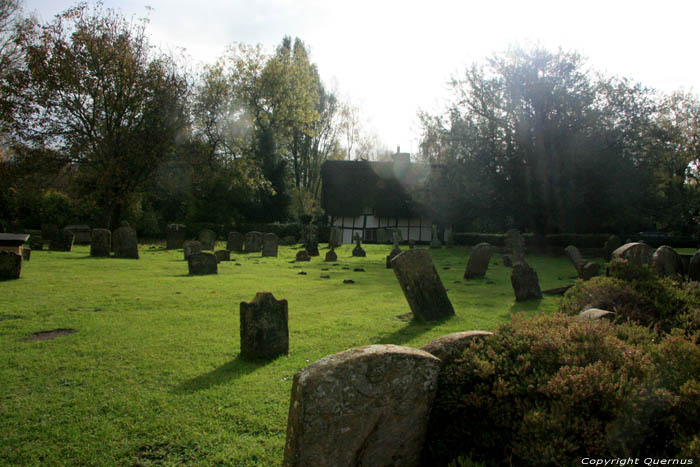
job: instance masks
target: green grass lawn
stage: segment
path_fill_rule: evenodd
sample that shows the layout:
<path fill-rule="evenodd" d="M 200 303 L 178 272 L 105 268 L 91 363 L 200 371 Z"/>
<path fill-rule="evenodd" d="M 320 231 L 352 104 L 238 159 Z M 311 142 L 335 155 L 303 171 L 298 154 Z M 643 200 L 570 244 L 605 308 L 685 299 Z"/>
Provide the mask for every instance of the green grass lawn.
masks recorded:
<path fill-rule="evenodd" d="M 139 260 L 89 257 L 89 247 L 77 246 L 72 253 L 36 251 L 24 265 L 22 280 L 0 282 L 0 463 L 4 465 L 143 465 L 166 464 L 235 465 L 278 465 L 282 460 L 292 376 L 303 367 L 327 355 L 358 346 L 380 343 L 419 347 L 442 335 L 462 330 L 492 330 L 516 312 L 555 311 L 558 296 L 516 305 L 510 281 L 510 269 L 503 266 L 500 255 L 493 255 L 486 279 L 466 281 L 462 278 L 469 252 L 466 248 L 430 250 L 457 315 L 437 324 L 416 324 L 404 317 L 410 310 L 392 271 L 384 267 L 391 245 L 365 245 L 367 258 L 351 258 L 351 244 L 338 249 L 338 263 L 323 263 L 324 250 L 309 263 L 292 263 L 296 248 L 280 247 L 279 258 L 262 258 L 257 254 L 232 254 L 236 261 L 219 263 L 219 275 L 189 277 L 182 252 L 142 244 Z M 240 360 L 239 303 L 251 300 L 259 290 L 289 300 L 290 354 L 266 363 Z M 572 283 L 575 269 L 566 258 L 530 256 L 527 261 L 538 271 L 542 290 Z M 43 341 L 24 341 L 32 333 L 54 329 L 75 329 L 73 334 Z M 343 284 L 343 279 L 353 279 L 355 284 Z"/>

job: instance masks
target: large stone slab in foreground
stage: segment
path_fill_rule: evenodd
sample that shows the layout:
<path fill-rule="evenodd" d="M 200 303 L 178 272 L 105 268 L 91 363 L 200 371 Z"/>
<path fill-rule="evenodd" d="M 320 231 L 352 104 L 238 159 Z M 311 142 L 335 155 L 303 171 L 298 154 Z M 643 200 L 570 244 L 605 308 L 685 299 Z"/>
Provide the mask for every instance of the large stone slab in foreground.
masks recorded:
<path fill-rule="evenodd" d="M 401 253 L 392 260 L 392 269 L 398 280 L 415 318 L 422 321 L 427 321 L 443 319 L 454 315 L 454 310 L 432 261 L 430 254 L 424 249 L 413 249 Z"/>
<path fill-rule="evenodd" d="M 434 397 L 440 365 L 440 360 L 430 354 L 417 349 L 392 345 L 372 345 L 349 350 L 326 357 L 308 366 L 295 375 L 290 403 L 284 461 L 284 466 L 419 466 L 427 427 L 427 421 Z"/>

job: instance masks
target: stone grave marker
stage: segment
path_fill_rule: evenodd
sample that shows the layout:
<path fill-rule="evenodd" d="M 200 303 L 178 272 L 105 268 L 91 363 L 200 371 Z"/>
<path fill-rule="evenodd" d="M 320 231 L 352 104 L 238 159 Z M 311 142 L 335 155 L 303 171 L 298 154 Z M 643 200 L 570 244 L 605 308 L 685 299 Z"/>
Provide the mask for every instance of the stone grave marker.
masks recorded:
<path fill-rule="evenodd" d="M 612 320 L 615 318 L 615 313 L 610 311 L 596 308 L 589 308 L 589 309 L 582 311 L 577 316 L 582 319 L 597 320 L 601 320 L 599 319 L 606 318 Z"/>
<path fill-rule="evenodd" d="M 296 254 L 296 258 L 294 259 L 298 262 L 303 261 L 310 261 L 310 256 L 306 250 L 299 250 Z"/>
<path fill-rule="evenodd" d="M 438 239 L 437 225 L 433 224 L 432 227 L 432 234 L 431 239 L 430 248 L 441 248 L 442 246 L 442 242 Z"/>
<path fill-rule="evenodd" d="M 332 262 L 337 261 L 337 255 L 333 248 L 332 249 L 328 251 L 325 256 L 325 262 Z"/>
<path fill-rule="evenodd" d="M 60 235 L 60 231 L 58 226 L 54 224 L 42 224 L 41 233 L 42 231 L 42 237 L 45 243 L 47 243 L 49 249 L 53 250 L 51 245 L 58 241 Z"/>
<path fill-rule="evenodd" d="M 700 249 L 698 249 L 692 257 L 689 262 L 688 269 L 688 281 L 700 282 Z"/>
<path fill-rule="evenodd" d="M 184 260 L 188 260 L 189 256 L 196 253 L 200 253 L 202 250 L 201 243 L 197 240 L 188 240 L 183 243 Z"/>
<path fill-rule="evenodd" d="M 21 254 L 19 254 L 13 251 L 0 250 L 0 281 L 15 279 L 21 279 L 22 263 L 23 259 Z"/>
<path fill-rule="evenodd" d="M 205 275 L 218 274 L 218 264 L 216 255 L 212 253 L 199 252 L 189 255 L 188 260 L 188 269 L 189 275 Z"/>
<path fill-rule="evenodd" d="M 252 253 L 261 252 L 262 246 L 262 233 L 255 231 L 250 231 L 245 236 L 245 246 L 244 244 L 245 253 Z"/>
<path fill-rule="evenodd" d="M 279 239 L 276 234 L 272 233 L 264 233 L 262 239 L 262 257 L 277 257 L 278 251 Z"/>
<path fill-rule="evenodd" d="M 216 233 L 209 229 L 204 229 L 198 234 L 198 239 L 202 246 L 202 250 L 214 250 L 216 241 Z"/>
<path fill-rule="evenodd" d="M 139 258 L 137 234 L 135 230 L 127 224 L 120 227 L 115 230 L 112 235 L 115 258 L 126 258 L 137 259 Z"/>
<path fill-rule="evenodd" d="M 422 321 L 427 321 L 443 319 L 454 315 L 454 310 L 432 261 L 430 254 L 424 249 L 415 249 L 402 252 L 392 260 L 392 268 L 397 278 L 415 319 Z"/>
<path fill-rule="evenodd" d="M 172 223 L 167 226 L 166 249 L 178 249 L 182 248 L 185 240 L 186 234 L 186 226 L 182 224 Z"/>
<path fill-rule="evenodd" d="M 226 249 L 234 252 L 241 253 L 244 251 L 244 247 L 245 237 L 240 233 L 236 231 L 231 231 L 233 232 L 229 232 L 227 240 L 227 245 Z"/>
<path fill-rule="evenodd" d="M 586 262 L 581 269 L 579 277 L 585 281 L 589 280 L 594 277 L 600 275 L 600 264 L 593 262 Z"/>
<path fill-rule="evenodd" d="M 464 279 L 481 278 L 485 277 L 492 253 L 492 249 L 490 243 L 482 242 L 473 247 L 468 262 L 464 275 Z"/>
<path fill-rule="evenodd" d="M 111 239 L 111 234 L 110 230 L 101 228 L 96 228 L 91 230 L 90 254 L 91 256 L 100 257 L 110 257 L 110 250 L 112 242 Z"/>
<path fill-rule="evenodd" d="M 392 232 L 392 237 L 393 247 L 390 253 L 386 258 L 386 268 L 390 268 L 392 267 L 391 263 L 392 259 L 402 252 L 399 246 L 400 238 L 400 232 L 395 228 Z"/>
<path fill-rule="evenodd" d="M 74 244 L 86 245 L 91 243 L 91 228 L 87 225 L 68 225 L 64 227 L 64 230 L 68 230 L 72 232 L 74 236 Z"/>
<path fill-rule="evenodd" d="M 43 250 L 43 246 L 44 244 L 42 235 L 41 230 L 29 230 L 26 232 L 30 234 L 29 243 L 30 248 L 33 250 L 39 251 Z"/>
<path fill-rule="evenodd" d="M 440 366 L 440 360 L 428 353 L 417 349 L 392 345 L 372 345 L 352 349 L 328 356 L 304 368 L 294 376 L 289 412 L 283 465 L 289 467 L 328 466 L 419 466 L 430 412 L 435 394 Z"/>
<path fill-rule="evenodd" d="M 361 237 L 359 233 L 355 233 L 354 238 L 353 238 L 356 244 L 355 248 L 352 251 L 352 256 L 355 257 L 366 257 L 366 253 L 362 247 L 361 244 Z"/>
<path fill-rule="evenodd" d="M 651 265 L 653 255 L 653 251 L 651 247 L 644 243 L 638 242 L 634 242 L 630 243 L 627 243 L 614 250 L 611 256 L 612 260 L 620 258 L 629 261 L 629 262 L 638 266 L 647 265 Z"/>
<path fill-rule="evenodd" d="M 526 263 L 522 262 L 514 265 L 511 275 L 511 283 L 514 290 L 516 301 L 525 301 L 531 299 L 538 299 L 543 298 L 539 284 L 537 273 Z"/>
<path fill-rule="evenodd" d="M 271 292 L 258 292 L 251 302 L 240 302 L 240 328 L 241 356 L 248 359 L 266 358 L 273 358 L 279 355 L 286 355 L 289 351 L 288 308 L 288 303 L 286 299 L 276 300 Z"/>
<path fill-rule="evenodd" d="M 58 251 L 71 252 L 74 241 L 74 235 L 71 231 L 67 230 L 60 230 L 57 236 L 53 238 L 49 246 L 52 251 Z"/>
<path fill-rule="evenodd" d="M 229 250 L 223 249 L 224 250 L 219 250 L 215 251 L 214 255 L 215 255 L 217 262 L 227 261 L 231 261 L 231 255 Z"/>
<path fill-rule="evenodd" d="M 607 261 L 610 260 L 613 252 L 622 245 L 622 241 L 619 237 L 615 235 L 611 235 L 606 241 L 604 245 L 604 251 Z"/>
<path fill-rule="evenodd" d="M 583 258 L 578 248 L 572 245 L 568 245 L 565 249 L 565 253 L 574 266 L 580 278 L 581 274 L 581 271 L 586 262 Z"/>
<path fill-rule="evenodd" d="M 653 253 L 652 260 L 652 266 L 660 277 L 670 277 L 671 279 L 679 281 L 683 279 L 683 265 L 680 257 L 672 247 L 668 246 L 661 246 Z"/>

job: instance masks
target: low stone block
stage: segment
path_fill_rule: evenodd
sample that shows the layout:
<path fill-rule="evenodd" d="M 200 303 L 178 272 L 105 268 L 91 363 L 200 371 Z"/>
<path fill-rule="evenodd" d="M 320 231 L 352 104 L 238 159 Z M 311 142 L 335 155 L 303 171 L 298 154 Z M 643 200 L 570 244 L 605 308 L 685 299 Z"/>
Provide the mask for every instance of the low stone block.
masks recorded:
<path fill-rule="evenodd" d="M 306 250 L 301 250 L 296 253 L 296 261 L 300 262 L 303 261 L 310 261 L 310 256 Z"/>
<path fill-rule="evenodd" d="M 189 275 L 203 275 L 218 274 L 218 265 L 216 256 L 211 253 L 200 252 L 191 254 L 188 258 L 188 265 Z"/>
<path fill-rule="evenodd" d="M 20 279 L 22 268 L 22 255 L 9 251 L 0 251 L 0 280 Z"/>
<path fill-rule="evenodd" d="M 232 260 L 231 259 L 230 251 L 228 250 L 219 250 L 214 253 L 214 254 L 216 258 L 217 262 L 228 261 Z"/>

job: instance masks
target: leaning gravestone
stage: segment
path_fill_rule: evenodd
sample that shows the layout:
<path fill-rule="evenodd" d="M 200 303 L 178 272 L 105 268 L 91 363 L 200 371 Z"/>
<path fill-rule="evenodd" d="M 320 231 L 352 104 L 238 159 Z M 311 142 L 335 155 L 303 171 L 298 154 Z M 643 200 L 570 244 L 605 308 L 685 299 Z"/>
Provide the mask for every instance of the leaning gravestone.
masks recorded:
<path fill-rule="evenodd" d="M 653 253 L 652 260 L 652 266 L 660 277 L 669 277 L 675 280 L 683 280 L 683 265 L 680 257 L 673 248 L 666 246 L 661 246 Z"/>
<path fill-rule="evenodd" d="M 240 302 L 240 328 L 241 356 L 245 358 L 271 358 L 281 355 L 286 355 L 289 351 L 288 308 L 288 303 L 286 299 L 276 300 L 272 293 L 266 292 L 258 292 L 252 302 Z"/>
<path fill-rule="evenodd" d="M 614 250 L 611 256 L 611 260 L 618 259 L 624 259 L 638 266 L 647 265 L 651 265 L 653 255 L 653 251 L 651 247 L 641 242 L 634 242 L 630 243 L 627 243 Z"/>
<path fill-rule="evenodd" d="M 202 250 L 201 243 L 197 240 L 188 240 L 183 243 L 184 260 L 188 260 L 189 256 L 196 253 L 200 253 Z"/>
<path fill-rule="evenodd" d="M 91 230 L 90 254 L 91 256 L 100 257 L 106 257 L 110 256 L 111 238 L 111 234 L 110 230 L 101 228 L 96 228 Z"/>
<path fill-rule="evenodd" d="M 53 238 L 50 244 L 50 249 L 54 251 L 60 251 L 71 252 L 74 240 L 74 235 L 71 231 L 63 229 L 59 232 L 57 237 Z"/>
<path fill-rule="evenodd" d="M 307 251 L 305 250 L 301 250 L 296 253 L 296 255 L 295 260 L 299 262 L 304 261 L 310 261 L 310 257 Z"/>
<path fill-rule="evenodd" d="M 689 262 L 688 271 L 688 281 L 700 282 L 700 249 L 698 249 L 692 257 Z"/>
<path fill-rule="evenodd" d="M 485 276 L 492 253 L 492 249 L 489 243 L 484 242 L 476 245 L 472 250 L 464 275 L 464 279 L 481 278 L 485 277 Z"/>
<path fill-rule="evenodd" d="M 526 263 L 522 262 L 514 265 L 511 275 L 511 283 L 514 290 L 516 301 L 523 301 L 531 299 L 538 299 L 543 298 L 539 284 L 537 273 Z"/>
<path fill-rule="evenodd" d="M 0 251 L 0 281 L 4 280 L 19 279 L 21 278 L 22 263 L 23 259 L 21 255 L 11 251 Z"/>
<path fill-rule="evenodd" d="M 392 235 L 393 247 L 390 253 L 386 258 L 386 268 L 392 268 L 391 262 L 396 256 L 402 252 L 399 246 L 400 236 L 400 231 L 396 230 L 392 230 Z"/>
<path fill-rule="evenodd" d="M 209 229 L 203 229 L 199 234 L 198 239 L 202 245 L 202 250 L 214 250 L 215 246 L 216 238 L 216 233 Z"/>
<path fill-rule="evenodd" d="M 430 248 L 441 248 L 443 243 L 439 240 L 437 230 L 437 225 L 432 224 L 432 235 L 431 239 Z"/>
<path fill-rule="evenodd" d="M 521 263 L 525 263 L 525 250 L 524 248 L 525 244 L 524 239 L 517 229 L 510 229 L 505 234 L 505 241 L 506 253 L 511 254 L 511 260 L 513 265 Z"/>
<path fill-rule="evenodd" d="M 337 255 L 334 250 L 335 249 L 332 249 L 328 251 L 325 256 L 325 262 L 333 262 L 337 261 Z"/>
<path fill-rule="evenodd" d="M 372 345 L 344 351 L 324 358 L 306 367 L 294 376 L 289 412 L 283 465 L 290 467 L 326 466 L 419 466 L 430 412 L 435 394 L 440 366 L 440 360 L 428 353 L 417 349 L 392 345 Z"/>
<path fill-rule="evenodd" d="M 186 232 L 186 225 L 173 223 L 167 226 L 167 230 L 166 249 L 181 249 L 185 240 Z"/>
<path fill-rule="evenodd" d="M 586 262 L 580 252 L 578 248 L 572 245 L 568 245 L 565 249 L 566 256 L 567 256 L 574 266 L 580 278 L 582 269 Z"/>
<path fill-rule="evenodd" d="M 252 253 L 261 252 L 262 246 L 262 233 L 255 231 L 250 231 L 245 236 L 245 253 Z"/>
<path fill-rule="evenodd" d="M 615 235 L 611 235 L 606 241 L 604 245 L 604 251 L 606 256 L 606 260 L 609 261 L 611 258 L 613 252 L 623 244 L 619 237 Z"/>
<path fill-rule="evenodd" d="M 415 249 L 402 252 L 392 260 L 392 268 L 397 278 L 415 319 L 425 321 L 443 319 L 454 315 L 454 310 L 430 256 L 426 249 Z"/>
<path fill-rule="evenodd" d="M 245 240 L 245 237 L 240 233 L 236 231 L 232 231 L 234 232 L 229 232 L 227 240 L 227 245 L 226 249 L 233 252 L 242 253 Z"/>
<path fill-rule="evenodd" d="M 463 352 L 474 340 L 483 338 L 492 335 L 492 332 L 484 331 L 465 331 L 457 332 L 440 337 L 423 346 L 421 350 L 429 353 L 440 359 L 443 366 L 462 356 Z"/>
<path fill-rule="evenodd" d="M 215 251 L 214 255 L 215 255 L 217 262 L 227 261 L 231 261 L 230 251 L 225 249 L 221 250 Z"/>
<path fill-rule="evenodd" d="M 114 253 L 115 257 L 120 258 L 126 258 L 137 259 L 139 258 L 138 245 L 138 241 L 136 232 L 133 228 L 126 225 L 115 230 L 112 236 L 113 237 Z"/>
<path fill-rule="evenodd" d="M 354 237 L 354 241 L 356 242 L 356 246 L 355 247 L 352 251 L 352 256 L 355 257 L 366 257 L 366 253 L 362 247 L 361 246 L 361 236 L 357 232 Z"/>
<path fill-rule="evenodd" d="M 279 239 L 276 234 L 272 233 L 265 233 L 262 237 L 262 257 L 277 257 L 278 251 Z"/>
<path fill-rule="evenodd" d="M 191 254 L 188 258 L 188 269 L 189 275 L 203 275 L 218 274 L 217 257 L 212 253 L 199 252 Z"/>

